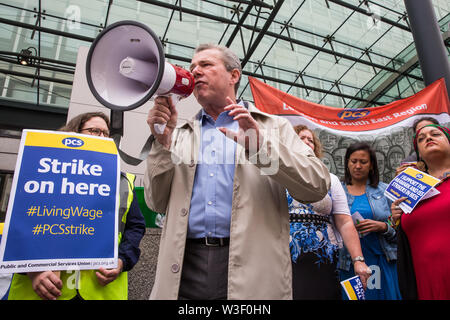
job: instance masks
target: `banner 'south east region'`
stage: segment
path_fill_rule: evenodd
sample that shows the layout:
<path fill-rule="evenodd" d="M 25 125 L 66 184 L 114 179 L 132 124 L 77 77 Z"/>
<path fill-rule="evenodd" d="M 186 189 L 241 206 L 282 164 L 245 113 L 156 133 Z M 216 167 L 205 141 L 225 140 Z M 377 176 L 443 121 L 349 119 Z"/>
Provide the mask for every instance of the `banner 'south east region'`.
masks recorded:
<path fill-rule="evenodd" d="M 248 77 L 256 107 L 264 112 L 284 116 L 294 125 L 305 125 L 316 133 L 321 141 L 324 153 L 322 160 L 330 171 L 342 179 L 344 175 L 344 158 L 347 147 L 351 144 L 358 141 L 364 141 L 373 147 L 376 152 L 381 181 L 388 182 L 394 178 L 396 169 L 402 160 L 414 152 L 412 143 L 413 131 L 412 126 L 415 120 L 424 117 L 432 117 L 437 119 L 439 123 L 448 127 L 450 123 L 450 118 L 449 114 L 450 106 L 444 80 L 440 79 L 431 84 L 413 96 L 382 106 L 368 108 L 348 109 L 325 106 L 303 100 L 272 87 L 254 78 Z"/>

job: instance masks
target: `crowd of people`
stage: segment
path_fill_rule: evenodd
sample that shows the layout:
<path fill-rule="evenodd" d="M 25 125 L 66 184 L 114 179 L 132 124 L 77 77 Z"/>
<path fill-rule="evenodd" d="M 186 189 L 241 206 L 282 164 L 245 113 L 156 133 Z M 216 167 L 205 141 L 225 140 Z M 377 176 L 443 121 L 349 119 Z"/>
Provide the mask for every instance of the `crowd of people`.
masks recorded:
<path fill-rule="evenodd" d="M 442 181 L 436 188 L 440 194 L 420 202 L 411 214 L 405 215 L 398 205 L 404 198 L 393 202 L 384 195 L 387 184 L 381 181 L 376 152 L 370 145 L 364 142 L 353 143 L 345 147 L 343 154 L 343 181 L 329 171 L 321 159 L 323 155 L 320 136 L 306 126 L 293 127 L 288 120 L 261 112 L 249 102 L 236 99 L 236 95 L 242 72 L 239 59 L 229 48 L 216 45 L 201 45 L 195 50 L 190 67 L 195 79 L 194 95 L 202 109 L 190 121 L 179 123 L 177 111 L 170 97 L 158 96 L 148 114 L 147 122 L 155 139 L 146 163 L 144 182 L 146 204 L 154 211 L 165 213 L 155 280 L 150 299 L 346 299 L 339 282 L 356 275 L 360 277 L 367 299 L 380 300 L 421 299 L 450 299 L 450 250 L 446 244 L 449 237 L 450 218 L 447 211 L 450 204 L 450 131 L 431 117 L 414 123 L 414 146 L 416 157 L 398 168 L 396 174 L 412 165 Z M 119 247 L 119 267 L 109 270 L 85 271 L 86 290 L 65 290 L 63 272 L 48 272 L 14 275 L 9 298 L 76 299 L 122 299 L 127 297 L 122 293 L 126 271 L 131 269 L 139 257 L 139 243 L 146 228 L 133 196 L 124 225 L 122 240 Z M 109 120 L 95 113 L 84 119 L 75 119 L 62 130 L 108 136 Z M 167 123 L 163 133 L 155 131 L 154 124 Z M 129 181 L 129 193 L 133 194 L 133 183 Z M 355 224 L 352 215 L 360 217 Z"/>
<path fill-rule="evenodd" d="M 394 300 L 411 297 L 410 280 L 403 277 L 414 277 L 415 290 L 435 263 L 429 258 L 438 254 L 447 257 L 450 252 L 445 245 L 446 232 L 430 238 L 441 240 L 440 245 L 445 254 L 432 248 L 436 240 L 424 241 L 416 235 L 417 244 L 409 239 L 410 229 L 392 222 L 399 219 L 398 202 L 394 205 L 384 194 L 387 184 L 381 181 L 376 152 L 369 144 L 362 142 L 352 143 L 342 148 L 344 182 L 321 166 L 322 146 L 314 131 L 304 126 L 291 127 L 287 121 L 260 112 L 247 102 L 236 100 L 236 90 L 240 80 L 241 71 L 237 56 L 227 48 L 212 45 L 196 48 L 190 69 L 196 81 L 194 94 L 202 109 L 191 121 L 181 125 L 177 124 L 177 111 L 169 98 L 159 97 L 149 113 L 147 121 L 156 141 L 148 159 L 144 184 L 147 203 L 153 210 L 167 213 L 159 254 L 156 278 L 151 297 L 155 299 L 335 299 L 346 299 L 338 283 L 355 275 L 359 276 L 365 289 L 367 299 Z M 415 211 L 425 206 L 444 208 L 446 172 L 450 172 L 449 140 L 437 141 L 439 131 L 443 137 L 449 130 L 435 130 L 423 138 L 422 126 L 430 123 L 436 124 L 434 117 L 415 122 L 413 129 L 416 133 L 415 145 L 420 161 L 407 161 L 399 168 L 398 161 L 388 166 L 397 174 L 409 166 L 414 166 L 442 180 L 438 188 L 442 195 L 422 201 Z M 442 286 L 450 287 L 446 282 L 437 280 L 446 276 L 448 259 L 444 259 L 441 272 L 436 274 L 435 288 L 427 283 L 428 296 L 417 295 L 413 297 L 450 298 Z M 278 170 L 268 176 L 263 173 L 268 164 L 260 159 L 271 159 L 271 152 L 277 152 Z M 414 254 L 423 254 L 423 250 L 431 250 L 423 259 L 429 265 L 416 268 Z M 230 163 L 200 161 L 217 153 L 225 159 L 236 159 Z M 163 135 L 153 130 L 154 123 L 169 123 Z M 421 143 L 429 145 L 431 156 L 420 153 Z M 178 155 L 190 155 L 177 165 L 171 160 Z M 266 132 L 276 127 L 280 129 L 276 140 Z M 408 274 L 397 267 L 399 259 L 401 264 L 410 267 Z M 397 253 L 399 239 L 409 243 Z M 211 128 L 220 130 L 225 136 L 209 134 Z M 440 224 L 443 231 L 446 225 L 431 219 L 429 225 Z M 352 214 L 358 214 L 360 221 L 353 223 Z M 286 252 L 286 235 L 289 235 L 289 252 Z M 442 210 L 435 209 L 436 215 L 443 216 Z M 420 233 L 433 234 L 428 228 Z M 413 258 L 406 262 L 404 256 Z M 410 154 L 401 150 L 400 155 Z"/>

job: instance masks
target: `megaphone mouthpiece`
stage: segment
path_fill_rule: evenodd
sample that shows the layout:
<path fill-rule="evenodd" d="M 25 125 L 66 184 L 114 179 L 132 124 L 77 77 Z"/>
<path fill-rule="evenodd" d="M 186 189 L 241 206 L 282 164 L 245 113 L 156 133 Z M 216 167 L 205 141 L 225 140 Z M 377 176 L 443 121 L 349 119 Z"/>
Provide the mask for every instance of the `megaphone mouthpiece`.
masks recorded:
<path fill-rule="evenodd" d="M 138 81 L 150 87 L 155 83 L 156 74 L 148 71 L 154 69 L 151 63 L 137 58 L 127 57 L 121 61 L 119 67 L 119 73 L 124 76 L 131 79 Z"/>

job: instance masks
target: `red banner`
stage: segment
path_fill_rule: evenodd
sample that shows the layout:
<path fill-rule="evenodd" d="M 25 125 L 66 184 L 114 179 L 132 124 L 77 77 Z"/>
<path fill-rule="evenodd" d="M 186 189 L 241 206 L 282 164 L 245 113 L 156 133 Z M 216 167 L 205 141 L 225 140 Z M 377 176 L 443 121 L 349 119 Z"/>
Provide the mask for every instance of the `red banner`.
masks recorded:
<path fill-rule="evenodd" d="M 449 112 L 450 106 L 444 79 L 437 80 L 413 96 L 382 106 L 368 108 L 348 109 L 325 106 L 303 100 L 274 88 L 254 78 L 248 77 L 256 107 L 264 112 L 284 116 L 294 125 L 303 124 L 314 130 L 321 140 L 324 151 L 324 156 L 323 160 L 330 170 L 342 178 L 344 171 L 344 166 L 343 162 L 346 148 L 355 141 L 367 141 L 377 152 L 377 158 L 382 181 L 388 181 L 392 178 L 396 168 L 405 157 L 412 153 L 412 124 L 416 119 L 426 116 L 436 118 L 441 124 L 449 126 L 450 120 Z"/>
<path fill-rule="evenodd" d="M 446 114 L 445 120 L 446 120 L 450 109 L 450 105 L 444 81 L 444 79 L 441 79 L 428 86 L 413 96 L 382 106 L 359 109 L 345 109 L 325 106 L 303 100 L 274 88 L 254 78 L 249 77 L 250 84 L 255 104 L 259 109 L 266 113 L 282 115 L 300 115 L 306 118 L 312 122 L 332 129 L 348 131 L 366 131 L 378 129 L 396 124 L 415 115 L 437 115 Z"/>

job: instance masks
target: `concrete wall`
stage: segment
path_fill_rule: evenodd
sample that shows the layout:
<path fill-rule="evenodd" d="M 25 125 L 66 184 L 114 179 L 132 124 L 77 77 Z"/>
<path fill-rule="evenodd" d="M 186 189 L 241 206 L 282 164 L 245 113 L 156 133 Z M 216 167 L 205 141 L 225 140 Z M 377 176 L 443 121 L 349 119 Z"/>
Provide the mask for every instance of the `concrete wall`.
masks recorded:
<path fill-rule="evenodd" d="M 0 181 L 0 188 L 1 192 L 0 197 L 0 222 L 4 222 L 6 217 L 6 212 L 9 200 L 10 195 L 10 191 L 12 184 L 12 176 L 10 173 L 14 172 L 16 163 L 17 156 L 20 144 L 20 138 L 11 136 L 11 137 L 4 136 L 6 137 L 0 137 L 0 171 L 5 174 Z"/>
<path fill-rule="evenodd" d="M 146 300 L 149 298 L 154 281 L 161 233 L 161 229 L 151 228 L 147 228 L 146 233 L 143 238 L 140 245 L 141 251 L 141 256 L 138 262 L 128 275 L 128 288 L 129 300 Z"/>
<path fill-rule="evenodd" d="M 17 156 L 20 144 L 20 139 L 18 138 L 0 137 L 0 170 L 9 171 L 14 171 L 16 163 Z"/>

